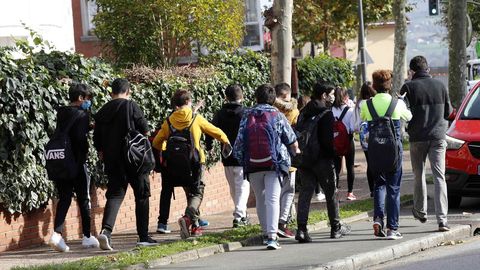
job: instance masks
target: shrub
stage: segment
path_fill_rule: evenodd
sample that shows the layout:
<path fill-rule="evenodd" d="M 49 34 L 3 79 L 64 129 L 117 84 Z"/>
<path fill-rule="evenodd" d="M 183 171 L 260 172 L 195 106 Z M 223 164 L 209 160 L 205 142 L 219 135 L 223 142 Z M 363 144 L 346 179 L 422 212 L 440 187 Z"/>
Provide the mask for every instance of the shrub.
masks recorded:
<path fill-rule="evenodd" d="M 105 83 L 120 75 L 111 66 L 100 60 L 93 58 L 89 59 L 77 54 L 54 51 L 47 52 L 39 40 L 40 49 L 20 41 L 17 48 L 0 49 L 0 202 L 4 208 L 13 213 L 38 208 L 45 204 L 54 193 L 53 184 L 48 180 L 44 166 L 43 148 L 55 127 L 55 108 L 66 104 L 68 82 L 73 81 L 85 83 L 91 87 L 94 94 L 92 113 L 96 112 L 100 107 L 108 101 L 108 93 Z M 144 111 L 151 128 L 155 128 L 171 113 L 169 101 L 173 92 L 180 88 L 190 89 L 193 93 L 194 101 L 205 100 L 205 106 L 200 112 L 208 119 L 212 119 L 214 112 L 219 109 L 223 101 L 223 90 L 228 84 L 236 82 L 245 84 L 246 96 L 252 96 L 252 91 L 257 85 L 268 82 L 268 58 L 252 53 L 241 55 L 225 55 L 200 68 L 187 67 L 170 70 L 150 70 L 146 68 L 124 71 L 134 81 L 132 97 Z M 92 179 L 97 186 L 105 184 L 105 179 L 93 148 L 91 146 L 88 164 Z M 16 59 L 11 55 L 18 50 L 23 52 L 24 58 Z M 209 156 L 209 164 L 218 160 L 218 156 Z"/>
<path fill-rule="evenodd" d="M 298 67 L 299 87 L 302 94 L 310 95 L 313 85 L 318 81 L 326 81 L 336 86 L 351 87 L 355 79 L 352 64 L 349 60 L 331 57 L 327 55 L 323 54 L 313 58 L 308 57 L 298 62 Z"/>

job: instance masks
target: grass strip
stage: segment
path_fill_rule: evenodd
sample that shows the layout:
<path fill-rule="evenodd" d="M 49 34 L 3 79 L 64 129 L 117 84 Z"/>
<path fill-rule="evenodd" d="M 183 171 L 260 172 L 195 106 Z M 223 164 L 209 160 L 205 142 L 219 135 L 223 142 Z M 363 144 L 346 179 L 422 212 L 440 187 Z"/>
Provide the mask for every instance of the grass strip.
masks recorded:
<path fill-rule="evenodd" d="M 143 263 L 147 266 L 149 261 L 186 251 L 195 249 L 233 242 L 242 241 L 261 234 L 261 229 L 259 225 L 252 225 L 216 233 L 208 233 L 200 237 L 194 239 L 182 240 L 166 243 L 162 243 L 153 247 L 148 247 L 136 248 L 127 252 L 122 252 L 106 256 L 97 256 L 76 261 L 59 264 L 50 264 L 38 266 L 24 267 L 17 267 L 11 268 L 17 270 L 73 270 L 80 269 L 84 270 L 107 269 L 120 269 L 131 265 Z M 345 204 L 340 207 L 340 216 L 342 219 L 354 216 L 364 212 L 373 210 L 373 199 L 369 198 L 370 199 L 360 200 Z M 309 218 L 309 223 L 314 224 L 323 221 L 328 220 L 328 216 L 326 210 L 315 210 L 310 213 Z M 412 199 L 413 195 L 405 195 L 401 197 L 401 202 L 407 201 Z"/>

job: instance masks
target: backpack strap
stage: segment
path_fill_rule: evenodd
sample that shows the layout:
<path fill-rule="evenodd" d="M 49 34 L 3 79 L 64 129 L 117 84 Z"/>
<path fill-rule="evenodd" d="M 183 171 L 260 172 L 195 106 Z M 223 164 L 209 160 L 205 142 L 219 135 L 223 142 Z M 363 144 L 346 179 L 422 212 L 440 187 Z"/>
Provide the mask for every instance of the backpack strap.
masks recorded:
<path fill-rule="evenodd" d="M 374 100 L 370 99 L 365 102 L 367 102 L 367 106 L 369 111 L 371 115 L 373 120 L 375 120 L 379 118 L 379 116 L 376 111 L 373 105 L 373 101 Z"/>
<path fill-rule="evenodd" d="M 190 124 L 187 128 L 189 131 L 194 122 L 197 116 L 198 115 L 194 113 L 193 116 L 192 122 Z"/>
<path fill-rule="evenodd" d="M 342 121 L 346 114 L 350 108 L 351 107 L 346 106 L 343 110 L 341 114 L 338 119 L 340 121 Z"/>
<path fill-rule="evenodd" d="M 399 99 L 391 97 L 393 98 L 392 99 L 386 113 L 385 112 L 385 117 L 392 117 L 392 115 L 395 109 L 398 102 L 398 100 Z"/>
<path fill-rule="evenodd" d="M 65 130 L 60 131 L 60 130 L 57 132 L 62 133 L 68 134 L 73 125 L 78 118 L 80 118 L 80 117 L 82 113 L 81 111 L 77 110 L 73 116 L 71 118 L 69 122 L 64 129 Z"/>
<path fill-rule="evenodd" d="M 169 127 L 170 131 L 170 135 L 171 134 L 177 130 L 177 129 L 174 128 L 169 119 L 171 115 L 168 117 L 167 118 L 167 123 Z M 190 129 L 194 122 L 196 118 L 197 114 L 193 114 L 193 117 L 191 122 L 187 128 L 185 129 L 189 130 L 190 130 Z"/>
<path fill-rule="evenodd" d="M 126 115 L 127 127 L 128 131 L 129 131 L 133 130 L 135 126 L 130 123 L 133 121 L 133 120 L 131 116 L 131 112 L 129 111 L 133 111 L 133 101 L 127 100 L 126 103 Z"/>

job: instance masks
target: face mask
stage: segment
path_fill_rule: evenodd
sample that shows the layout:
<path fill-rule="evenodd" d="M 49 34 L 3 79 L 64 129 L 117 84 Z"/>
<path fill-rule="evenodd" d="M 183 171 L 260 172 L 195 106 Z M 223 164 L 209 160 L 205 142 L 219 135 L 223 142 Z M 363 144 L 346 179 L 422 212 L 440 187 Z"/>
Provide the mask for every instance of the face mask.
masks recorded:
<path fill-rule="evenodd" d="M 85 101 L 81 104 L 80 108 L 81 106 L 81 109 L 86 110 L 87 110 L 91 107 L 91 103 L 92 104 L 90 100 L 83 100 Z"/>

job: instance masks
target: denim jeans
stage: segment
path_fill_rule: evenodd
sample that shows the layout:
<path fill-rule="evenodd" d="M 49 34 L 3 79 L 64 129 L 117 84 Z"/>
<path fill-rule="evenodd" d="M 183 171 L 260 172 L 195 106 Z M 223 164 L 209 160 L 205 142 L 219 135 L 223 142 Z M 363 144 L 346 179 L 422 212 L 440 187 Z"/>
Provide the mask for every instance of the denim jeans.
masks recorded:
<path fill-rule="evenodd" d="M 402 175 L 402 159 L 403 147 L 401 142 L 400 121 L 394 121 L 395 130 L 397 134 L 397 143 L 399 151 L 399 158 L 396 169 L 395 171 L 386 173 L 378 173 L 374 174 L 375 183 L 374 192 L 374 220 L 381 220 L 383 226 L 384 213 L 386 207 L 387 221 L 387 228 L 394 230 L 397 230 L 399 226 L 400 200 L 400 187 Z"/>

